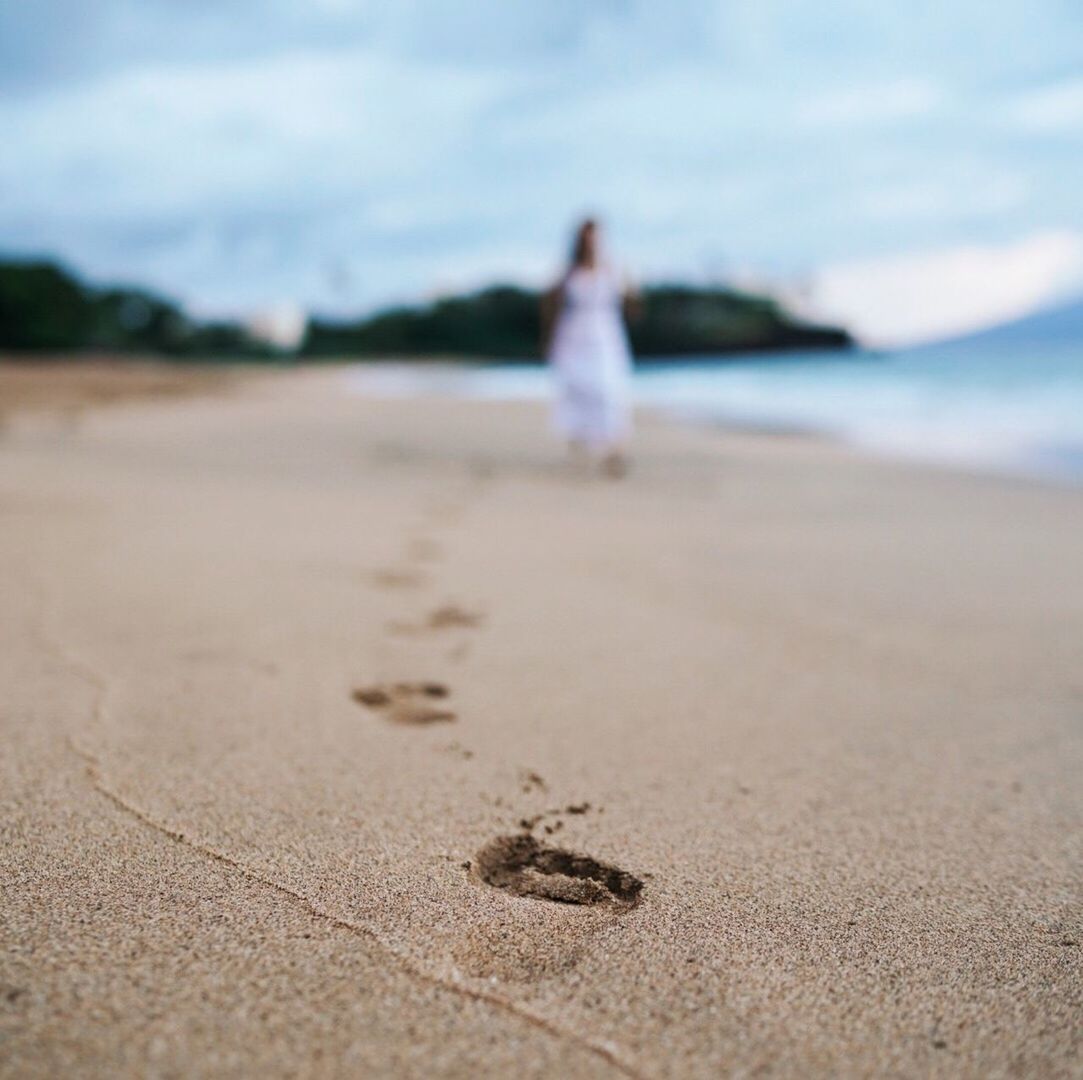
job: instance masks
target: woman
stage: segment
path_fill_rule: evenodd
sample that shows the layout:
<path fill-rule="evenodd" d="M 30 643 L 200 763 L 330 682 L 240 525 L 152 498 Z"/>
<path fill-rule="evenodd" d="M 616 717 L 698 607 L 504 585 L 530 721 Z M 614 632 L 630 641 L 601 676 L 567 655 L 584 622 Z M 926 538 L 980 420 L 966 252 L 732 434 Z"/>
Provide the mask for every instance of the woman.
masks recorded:
<path fill-rule="evenodd" d="M 631 432 L 630 376 L 631 356 L 622 316 L 623 290 L 615 272 L 601 259 L 598 223 L 588 218 L 576 230 L 570 265 L 560 282 L 546 296 L 543 313 L 544 350 L 554 373 L 556 384 L 555 423 L 576 455 L 599 455 L 607 475 L 620 476 L 626 471 L 625 449 Z"/>

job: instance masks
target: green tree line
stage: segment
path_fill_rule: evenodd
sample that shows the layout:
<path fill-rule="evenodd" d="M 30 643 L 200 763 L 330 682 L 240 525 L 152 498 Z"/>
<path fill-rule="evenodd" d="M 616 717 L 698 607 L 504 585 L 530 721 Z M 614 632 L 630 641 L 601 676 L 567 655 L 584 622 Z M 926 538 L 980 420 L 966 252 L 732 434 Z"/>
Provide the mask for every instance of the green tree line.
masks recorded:
<path fill-rule="evenodd" d="M 305 355 L 459 355 L 519 360 L 537 359 L 540 339 L 540 294 L 501 284 L 467 295 L 444 298 L 424 306 L 392 309 L 364 319 L 345 321 L 314 320 L 310 326 L 303 348 Z M 722 288 L 704 288 L 676 285 L 658 285 L 645 288 L 629 328 L 633 351 L 642 356 L 688 356 L 777 349 L 849 347 L 854 342 L 842 328 L 809 324 L 791 316 L 773 299 Z"/>
<path fill-rule="evenodd" d="M 142 289 L 87 286 L 58 265 L 45 261 L 0 262 L 0 348 L 41 352 L 92 349 L 206 359 L 264 359 L 282 354 L 252 338 L 241 324 L 230 322 L 200 322 L 187 317 L 175 303 Z M 532 291 L 499 284 L 470 294 L 443 298 L 425 305 L 393 308 L 357 319 L 313 319 L 297 352 L 299 358 L 404 356 L 454 356 L 526 361 L 538 358 L 540 335 L 540 295 Z M 724 288 L 658 285 L 645 288 L 630 328 L 633 350 L 643 356 L 713 355 L 756 350 L 847 347 L 853 343 L 845 329 L 809 324 L 789 314 L 773 299 Z"/>

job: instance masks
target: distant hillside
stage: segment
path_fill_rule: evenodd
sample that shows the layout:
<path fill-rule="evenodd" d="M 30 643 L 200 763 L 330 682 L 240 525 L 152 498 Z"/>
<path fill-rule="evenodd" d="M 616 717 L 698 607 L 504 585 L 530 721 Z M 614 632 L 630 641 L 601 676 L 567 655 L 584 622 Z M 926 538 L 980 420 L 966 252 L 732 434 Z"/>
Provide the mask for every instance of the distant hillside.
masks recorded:
<path fill-rule="evenodd" d="M 43 352 L 87 349 L 162 354 L 179 358 L 262 359 L 282 354 L 252 338 L 243 326 L 232 322 L 203 323 L 188 318 L 175 303 L 142 289 L 89 287 L 53 262 L 0 262 L 0 348 Z M 426 306 L 395 308 L 356 320 L 313 320 L 298 351 L 299 358 L 404 356 L 408 357 L 455 356 L 527 361 L 538 357 L 540 332 L 540 296 L 534 292 L 503 284 L 466 295 L 444 298 Z M 843 329 L 806 324 L 788 313 L 775 300 L 726 289 L 660 285 L 647 288 L 630 329 L 633 348 L 641 356 L 689 356 L 777 349 L 839 348 L 853 344 Z"/>
<path fill-rule="evenodd" d="M 444 298 L 426 306 L 397 308 L 357 321 L 313 321 L 301 351 L 305 356 L 456 355 L 515 360 L 538 359 L 540 332 L 540 294 L 502 284 L 471 294 Z M 807 324 L 786 313 L 774 300 L 725 289 L 662 285 L 649 287 L 643 292 L 640 315 L 629 326 L 634 352 L 646 356 L 703 355 L 773 349 L 848 347 L 854 343 L 845 330 Z"/>
<path fill-rule="evenodd" d="M 1083 298 L 1070 303 L 1034 313 L 1025 317 L 995 326 L 952 341 L 1020 345 L 1033 342 L 1055 343 L 1083 342 Z"/>

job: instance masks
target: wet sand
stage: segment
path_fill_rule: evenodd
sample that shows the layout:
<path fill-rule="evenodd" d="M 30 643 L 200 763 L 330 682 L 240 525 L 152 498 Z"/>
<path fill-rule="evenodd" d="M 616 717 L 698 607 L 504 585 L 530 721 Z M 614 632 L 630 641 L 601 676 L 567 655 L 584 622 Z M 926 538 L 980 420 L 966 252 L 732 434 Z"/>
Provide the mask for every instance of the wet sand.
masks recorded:
<path fill-rule="evenodd" d="M 619 484 L 570 473 L 559 461 L 535 406 L 351 399 L 335 372 L 248 379 L 229 394 L 121 403 L 84 412 L 77 427 L 40 416 L 0 432 L 0 826 L 4 871 L 0 981 L 0 1075 L 83 1076 L 1078 1076 L 1083 990 L 1083 736 L 1083 494 L 866 459 L 828 443 L 687 431 L 645 420 L 634 473 Z"/>
<path fill-rule="evenodd" d="M 223 392 L 247 373 L 245 368 L 191 363 L 182 365 L 149 359 L 136 359 L 100 354 L 90 354 L 80 359 L 48 355 L 19 360 L 0 356 L 0 424 L 17 415 L 46 413 L 75 422 L 89 409 L 116 403 L 189 396 L 214 391 Z"/>

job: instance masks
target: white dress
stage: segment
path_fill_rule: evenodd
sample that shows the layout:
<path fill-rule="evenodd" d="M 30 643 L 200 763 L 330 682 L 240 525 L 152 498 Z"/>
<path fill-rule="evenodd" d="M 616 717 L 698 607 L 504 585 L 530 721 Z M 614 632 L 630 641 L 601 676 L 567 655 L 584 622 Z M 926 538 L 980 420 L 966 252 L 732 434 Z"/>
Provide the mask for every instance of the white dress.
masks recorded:
<path fill-rule="evenodd" d="M 631 431 L 631 356 L 621 311 L 622 291 L 616 276 L 604 266 L 592 269 L 576 268 L 566 278 L 561 290 L 561 304 L 552 337 L 548 356 L 556 381 L 555 426 L 563 437 L 594 447 L 603 447 L 625 439 Z"/>

